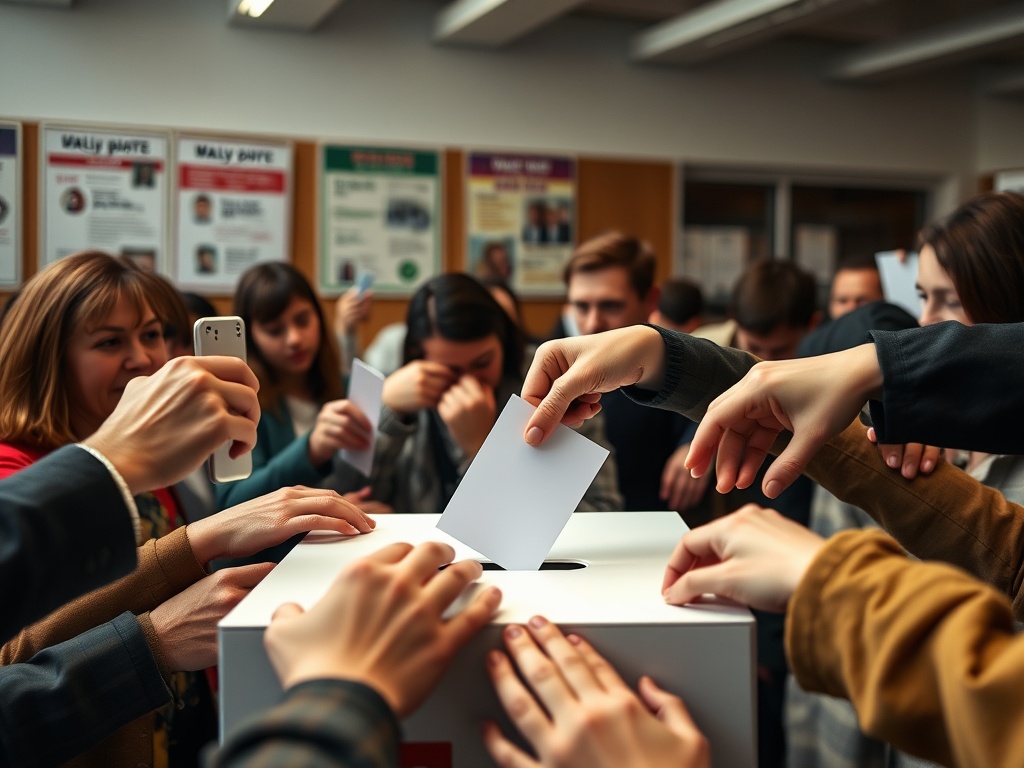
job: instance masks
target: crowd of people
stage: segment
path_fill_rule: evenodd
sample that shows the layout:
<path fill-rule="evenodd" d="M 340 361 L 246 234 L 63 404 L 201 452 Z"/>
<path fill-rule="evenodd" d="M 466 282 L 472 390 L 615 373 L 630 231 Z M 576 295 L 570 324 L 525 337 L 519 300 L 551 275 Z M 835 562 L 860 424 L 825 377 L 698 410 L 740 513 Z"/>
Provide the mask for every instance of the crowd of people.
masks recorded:
<path fill-rule="evenodd" d="M 1020 443 L 1013 346 L 1024 316 L 1024 196 L 986 192 L 923 229 L 919 237 L 919 319 L 885 303 L 877 269 L 863 257 L 838 263 L 825 316 L 811 275 L 788 259 L 752 262 L 737 278 L 725 319 L 712 318 L 695 283 L 681 278 L 656 283 L 656 256 L 642 239 L 612 231 L 576 246 L 564 269 L 566 303 L 560 324 L 540 347 L 523 326 L 518 299 L 501 277 L 448 273 L 424 281 L 408 301 L 405 323 L 382 332 L 369 351 L 387 362 L 378 430 L 345 393 L 362 323 L 372 314 L 373 291 L 346 293 L 336 303 L 333 327 L 309 279 L 287 262 L 256 264 L 239 279 L 233 309 L 245 321 L 248 365 L 231 358 L 192 358 L 189 329 L 214 309 L 126 259 L 91 250 L 64 258 L 28 279 L 0 316 L 0 625 L 0 765 L 398 765 L 399 721 L 424 701 L 451 659 L 500 609 L 501 594 L 488 587 L 453 617 L 445 612 L 482 570 L 444 545 L 392 546 L 348 566 L 316 607 L 281 606 L 265 633 L 266 650 L 286 693 L 280 704 L 229 735 L 216 750 L 216 625 L 311 529 L 368 534 L 379 514 L 440 513 L 456 489 L 510 394 L 538 406 L 522 438 L 537 446 L 562 422 L 612 451 L 577 508 L 581 511 L 675 510 L 690 526 L 666 566 L 662 595 L 675 606 L 711 593 L 749 605 L 757 621 L 758 756 L 760 766 L 1014 765 L 1024 751 L 1016 724 L 1018 643 L 1013 622 L 1023 619 L 1024 471 L 1013 449 Z M 534 753 L 493 723 L 483 724 L 482 739 L 498 766 L 709 766 L 715 758 L 681 699 L 644 677 L 633 691 L 587 641 L 539 617 L 506 629 L 486 668 L 500 701 Z M 202 475 L 201 461 L 229 440 L 234 454 L 252 451 L 250 477 L 214 486 Z M 375 459 L 369 477 L 338 459 L 340 449 L 365 449 L 373 437 Z"/>

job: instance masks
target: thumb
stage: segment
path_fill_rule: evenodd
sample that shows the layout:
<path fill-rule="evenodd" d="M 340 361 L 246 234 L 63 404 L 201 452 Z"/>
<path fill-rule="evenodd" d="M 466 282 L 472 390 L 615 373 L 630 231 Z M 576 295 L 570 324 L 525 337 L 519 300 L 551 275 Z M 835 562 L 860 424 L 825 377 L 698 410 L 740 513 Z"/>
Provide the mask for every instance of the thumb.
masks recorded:
<path fill-rule="evenodd" d="M 285 603 L 278 607 L 274 612 L 271 619 L 271 623 L 287 620 L 304 614 L 305 612 L 301 606 L 295 603 Z"/>
<path fill-rule="evenodd" d="M 369 498 L 372 491 L 372 487 L 368 485 L 358 490 L 349 492 L 343 495 L 343 498 L 355 502 L 367 500 Z"/>
<path fill-rule="evenodd" d="M 721 561 L 710 565 L 694 567 L 684 573 L 663 592 L 664 600 L 671 605 L 684 605 L 693 601 L 705 594 L 711 594 L 743 602 L 735 597 L 735 585 L 729 577 L 730 571 L 735 574 L 737 570 L 728 567 L 726 562 Z"/>
<path fill-rule="evenodd" d="M 696 728 L 682 699 L 658 687 L 651 678 L 645 675 L 640 680 L 638 691 L 644 703 L 655 717 L 673 731 L 683 731 Z"/>
<path fill-rule="evenodd" d="M 533 396 L 525 383 L 523 389 L 523 399 L 537 406 L 535 412 L 528 421 L 525 433 L 526 442 L 532 445 L 540 445 L 559 424 L 575 398 L 588 392 L 581 388 L 568 375 L 559 378 L 552 382 L 550 390 L 539 397 L 543 393 L 535 392 Z"/>
<path fill-rule="evenodd" d="M 768 498 L 775 499 L 799 477 L 805 467 L 814 455 L 820 446 L 821 441 L 811 437 L 802 437 L 795 433 L 789 444 L 770 465 L 766 472 L 762 487 L 763 491 Z"/>
<path fill-rule="evenodd" d="M 272 562 L 261 562 L 252 564 L 224 569 L 225 572 L 230 573 L 232 581 L 242 588 L 251 589 L 257 585 L 272 571 L 276 564 Z"/>

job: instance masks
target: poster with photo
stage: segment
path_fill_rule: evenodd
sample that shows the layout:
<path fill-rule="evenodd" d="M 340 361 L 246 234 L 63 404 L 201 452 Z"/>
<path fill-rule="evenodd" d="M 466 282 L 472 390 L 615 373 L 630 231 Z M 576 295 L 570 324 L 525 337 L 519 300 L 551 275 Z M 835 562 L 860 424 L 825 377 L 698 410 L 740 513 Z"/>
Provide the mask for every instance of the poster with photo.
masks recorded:
<path fill-rule="evenodd" d="M 373 276 L 372 290 L 379 295 L 409 295 L 426 280 L 441 272 L 441 208 L 440 157 L 437 151 L 424 149 L 323 145 L 321 149 L 321 184 L 319 289 L 326 295 L 336 295 L 349 288 L 359 275 Z"/>
<path fill-rule="evenodd" d="M 179 135 L 176 139 L 175 248 L 175 280 L 180 286 L 204 292 L 233 293 L 239 276 L 250 267 L 260 262 L 290 260 L 291 193 L 293 184 L 293 151 L 290 143 L 266 143 L 218 138 Z"/>
<path fill-rule="evenodd" d="M 169 137 L 164 133 L 99 129 L 70 126 L 43 125 L 42 217 L 41 267 L 81 250 L 95 249 L 132 257 L 143 269 L 166 272 L 167 177 Z"/>
<path fill-rule="evenodd" d="M 21 275 L 21 236 L 20 225 L 22 213 L 20 202 L 21 164 L 21 124 L 0 122 L 0 287 L 14 287 L 19 283 Z"/>
<path fill-rule="evenodd" d="M 497 277 L 503 279 L 522 295 L 560 295 L 564 293 L 562 271 L 573 250 L 575 239 L 575 162 L 572 158 L 518 154 L 468 153 L 467 158 L 467 231 L 469 236 L 466 271 L 481 277 Z"/>

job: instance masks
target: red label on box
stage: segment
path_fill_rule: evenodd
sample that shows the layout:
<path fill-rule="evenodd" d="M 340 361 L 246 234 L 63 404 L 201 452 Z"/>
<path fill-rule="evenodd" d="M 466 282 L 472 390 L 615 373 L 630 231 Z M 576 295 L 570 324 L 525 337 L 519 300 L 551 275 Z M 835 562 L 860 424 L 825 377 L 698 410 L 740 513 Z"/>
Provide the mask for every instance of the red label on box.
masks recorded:
<path fill-rule="evenodd" d="M 400 744 L 400 751 L 399 768 L 453 768 L 452 744 L 447 742 L 410 742 Z"/>

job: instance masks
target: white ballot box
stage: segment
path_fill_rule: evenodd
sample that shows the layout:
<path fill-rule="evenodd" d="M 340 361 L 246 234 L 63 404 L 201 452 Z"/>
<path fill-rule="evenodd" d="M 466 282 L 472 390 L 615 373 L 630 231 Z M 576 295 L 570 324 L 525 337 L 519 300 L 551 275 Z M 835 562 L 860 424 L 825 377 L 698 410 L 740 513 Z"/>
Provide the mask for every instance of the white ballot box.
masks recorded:
<path fill-rule="evenodd" d="M 542 614 L 566 631 L 581 634 L 610 660 L 633 689 L 642 674 L 648 674 L 662 687 L 683 697 L 696 721 L 709 740 L 715 768 L 750 768 L 756 764 L 754 619 L 745 608 L 713 603 L 682 607 L 667 606 L 659 593 L 665 564 L 686 527 L 675 512 L 573 513 L 540 571 L 485 571 L 480 582 L 497 585 L 505 596 L 493 623 L 459 653 L 437 688 L 416 713 L 404 721 L 403 768 L 477 768 L 493 765 L 482 744 L 480 725 L 486 719 L 494 719 L 511 733 L 486 673 L 485 653 L 501 645 L 501 629 L 511 623 L 525 623 L 533 615 Z M 282 692 L 262 646 L 262 635 L 274 610 L 285 601 L 312 607 L 347 562 L 394 542 L 446 541 L 455 547 L 458 559 L 479 558 L 478 554 L 435 528 L 439 515 L 385 515 L 376 517 L 377 528 L 369 535 L 302 542 L 219 624 L 221 733 L 226 733 L 248 715 L 274 705 Z"/>

